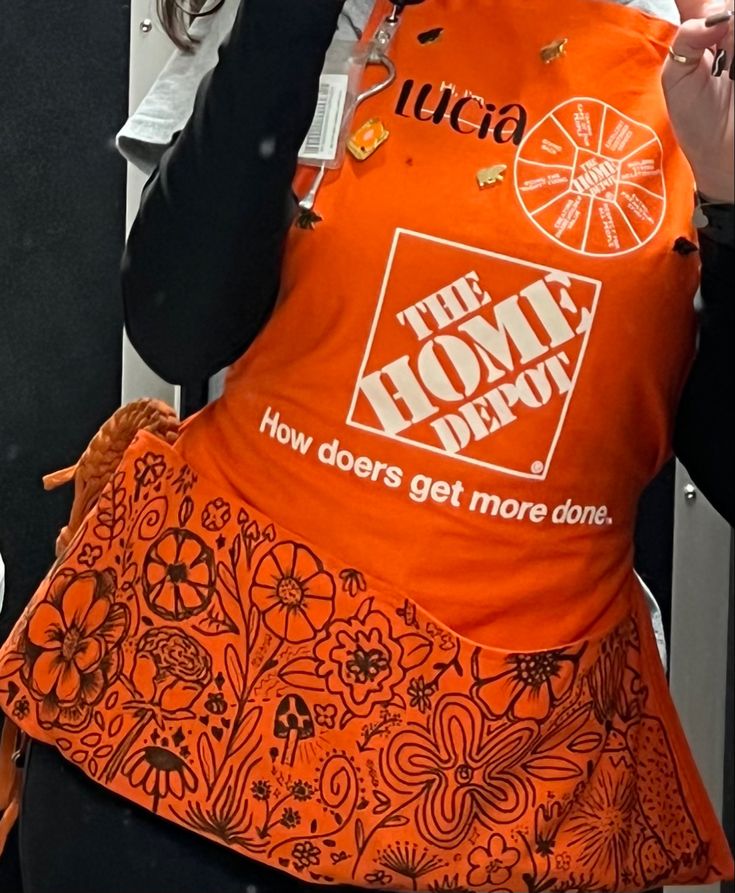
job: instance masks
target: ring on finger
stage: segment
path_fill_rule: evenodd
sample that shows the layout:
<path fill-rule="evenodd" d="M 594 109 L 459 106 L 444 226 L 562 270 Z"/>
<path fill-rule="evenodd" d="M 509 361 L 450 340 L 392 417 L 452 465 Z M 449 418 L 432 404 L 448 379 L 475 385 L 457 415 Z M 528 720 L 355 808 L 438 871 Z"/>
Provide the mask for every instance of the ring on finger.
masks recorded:
<path fill-rule="evenodd" d="M 671 59 L 678 64 L 691 66 L 698 65 L 700 61 L 700 57 L 690 57 L 676 53 L 673 47 L 668 47 L 668 54 Z"/>

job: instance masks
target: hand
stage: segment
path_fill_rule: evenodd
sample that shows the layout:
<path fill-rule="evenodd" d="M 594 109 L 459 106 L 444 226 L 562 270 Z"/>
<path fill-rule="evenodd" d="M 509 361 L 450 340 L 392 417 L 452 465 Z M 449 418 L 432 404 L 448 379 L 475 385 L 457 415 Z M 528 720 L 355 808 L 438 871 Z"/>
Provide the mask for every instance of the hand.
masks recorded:
<path fill-rule="evenodd" d="M 735 83 L 729 74 L 733 59 L 733 18 L 712 27 L 705 26 L 705 18 L 729 10 L 731 6 L 699 0 L 676 0 L 683 22 L 672 45 L 673 52 L 688 60 L 682 63 L 668 57 L 663 69 L 662 81 L 670 118 L 678 140 L 693 170 L 698 189 L 709 201 L 731 203 L 735 200 L 733 87 Z M 719 48 L 727 53 L 724 70 L 718 78 L 712 74 L 713 53 Z"/>

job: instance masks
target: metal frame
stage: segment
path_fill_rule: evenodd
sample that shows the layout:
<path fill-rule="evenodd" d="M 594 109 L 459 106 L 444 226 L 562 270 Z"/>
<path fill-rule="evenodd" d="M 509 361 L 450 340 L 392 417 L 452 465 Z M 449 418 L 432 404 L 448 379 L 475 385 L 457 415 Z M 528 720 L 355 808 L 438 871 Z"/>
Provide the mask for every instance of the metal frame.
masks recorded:
<path fill-rule="evenodd" d="M 145 95 L 173 50 L 173 46 L 161 29 L 155 12 L 155 0 L 131 0 L 130 39 L 129 111 L 133 112 Z M 122 382 L 121 399 L 123 404 L 142 397 L 154 397 L 160 399 L 179 410 L 180 398 L 180 389 L 163 381 L 150 370 L 135 351 L 127 338 L 123 334 L 122 359 Z M 137 214 L 141 192 L 147 178 L 132 165 L 128 165 L 126 221 L 126 234 Z"/>
<path fill-rule="evenodd" d="M 725 751 L 727 703 L 734 693 L 728 691 L 728 619 L 730 599 L 732 549 L 732 530 L 697 490 L 683 468 L 678 466 L 676 480 L 670 681 L 671 691 L 696 762 L 717 814 L 721 818 L 725 795 L 724 784 L 725 765 L 733 756 Z M 694 893 L 718 890 L 720 884 L 688 888 Z"/>

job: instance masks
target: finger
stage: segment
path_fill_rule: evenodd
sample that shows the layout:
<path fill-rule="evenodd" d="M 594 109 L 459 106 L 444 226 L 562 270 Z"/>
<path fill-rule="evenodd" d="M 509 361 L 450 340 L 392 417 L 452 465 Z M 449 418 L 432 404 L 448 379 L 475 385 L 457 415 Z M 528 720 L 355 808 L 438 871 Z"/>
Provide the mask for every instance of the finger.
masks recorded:
<path fill-rule="evenodd" d="M 676 82 L 684 76 L 690 75 L 699 69 L 709 72 L 711 61 L 710 50 L 727 39 L 730 31 L 730 20 L 708 27 L 703 19 L 691 19 L 682 24 L 671 46 L 671 51 L 677 58 L 668 57 L 664 66 L 663 79 L 665 88 Z"/>
<path fill-rule="evenodd" d="M 720 0 L 676 0 L 676 4 L 678 8 L 682 23 L 692 19 L 703 19 L 713 14 L 728 8 L 729 4 Z"/>

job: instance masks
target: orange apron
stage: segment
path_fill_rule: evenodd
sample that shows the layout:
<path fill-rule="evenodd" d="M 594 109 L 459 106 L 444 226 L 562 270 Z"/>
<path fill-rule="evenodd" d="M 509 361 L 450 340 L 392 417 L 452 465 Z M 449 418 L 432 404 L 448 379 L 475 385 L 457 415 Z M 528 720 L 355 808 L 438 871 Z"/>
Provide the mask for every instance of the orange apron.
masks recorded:
<path fill-rule="evenodd" d="M 658 75 L 673 28 L 627 8 L 585 0 L 435 0 L 407 9 L 392 50 L 397 82 L 360 108 L 357 123 L 377 115 L 391 135 L 371 158 L 328 175 L 318 198 L 315 230 L 293 230 L 278 309 L 253 347 L 231 370 L 223 397 L 187 422 L 174 446 L 142 431 L 0 653 L 3 706 L 28 735 L 55 745 L 94 780 L 166 818 L 304 880 L 398 890 L 623 891 L 715 882 L 732 875 L 732 859 L 676 718 L 631 557 L 633 523 L 638 495 L 669 454 L 671 420 L 692 353 L 697 259 L 672 251 L 677 237 L 691 237 L 692 179 L 668 126 Z"/>

